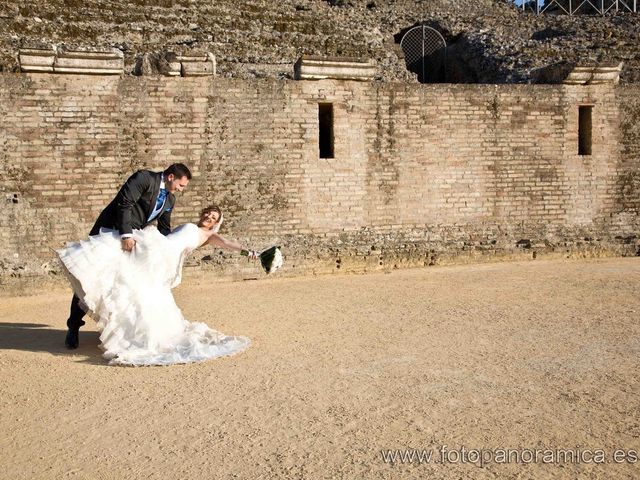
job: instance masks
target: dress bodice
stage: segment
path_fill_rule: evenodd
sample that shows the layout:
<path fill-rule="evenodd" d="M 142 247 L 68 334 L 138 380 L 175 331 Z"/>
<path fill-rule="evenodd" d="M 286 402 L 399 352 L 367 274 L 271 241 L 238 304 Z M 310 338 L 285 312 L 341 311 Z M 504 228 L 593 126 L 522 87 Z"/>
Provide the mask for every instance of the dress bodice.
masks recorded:
<path fill-rule="evenodd" d="M 182 252 L 186 251 L 187 253 L 194 250 L 199 246 L 200 240 L 200 232 L 198 226 L 192 223 L 185 223 L 175 228 L 167 237 L 170 242 L 178 251 Z"/>

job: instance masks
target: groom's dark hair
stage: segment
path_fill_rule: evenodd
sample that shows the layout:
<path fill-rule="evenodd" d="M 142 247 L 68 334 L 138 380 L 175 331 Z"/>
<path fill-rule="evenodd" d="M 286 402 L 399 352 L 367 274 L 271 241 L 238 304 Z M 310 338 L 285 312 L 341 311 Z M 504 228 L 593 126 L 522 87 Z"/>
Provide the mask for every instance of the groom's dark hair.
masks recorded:
<path fill-rule="evenodd" d="M 185 177 L 189 180 L 191 180 L 192 176 L 191 172 L 187 166 L 181 163 L 174 163 L 167 168 L 164 172 L 165 179 L 168 175 L 172 174 L 179 179 Z"/>

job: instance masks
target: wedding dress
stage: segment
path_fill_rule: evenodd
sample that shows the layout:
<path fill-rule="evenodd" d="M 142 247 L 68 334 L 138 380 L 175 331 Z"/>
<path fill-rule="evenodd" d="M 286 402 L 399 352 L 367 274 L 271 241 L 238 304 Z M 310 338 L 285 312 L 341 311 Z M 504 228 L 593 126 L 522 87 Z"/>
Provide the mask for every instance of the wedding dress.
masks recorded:
<path fill-rule="evenodd" d="M 171 289 L 180 283 L 183 263 L 187 254 L 199 246 L 199 228 L 194 224 L 185 224 L 176 228 L 171 234 L 164 236 L 153 226 L 132 232 L 137 244 L 131 253 L 121 250 L 120 236 L 118 231 L 102 229 L 99 234 L 82 241 L 69 244 L 57 252 L 64 266 L 72 287 L 88 314 L 97 322 L 103 354 L 110 364 L 133 365 L 163 365 L 195 362 L 241 352 L 251 344 L 247 337 L 227 336 L 210 328 L 204 323 L 186 321 L 174 300 Z"/>

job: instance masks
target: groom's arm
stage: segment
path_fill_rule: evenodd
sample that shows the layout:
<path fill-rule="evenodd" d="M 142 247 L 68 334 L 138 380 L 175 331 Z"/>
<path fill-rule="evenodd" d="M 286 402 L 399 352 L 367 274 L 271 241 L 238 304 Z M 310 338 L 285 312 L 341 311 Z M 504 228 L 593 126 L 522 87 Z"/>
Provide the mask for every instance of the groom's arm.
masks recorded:
<path fill-rule="evenodd" d="M 132 232 L 132 212 L 134 206 L 146 191 L 150 189 L 152 185 L 151 176 L 148 171 L 140 170 L 132 175 L 121 188 L 116 197 L 117 210 L 116 227 L 124 238 L 131 236 Z"/>

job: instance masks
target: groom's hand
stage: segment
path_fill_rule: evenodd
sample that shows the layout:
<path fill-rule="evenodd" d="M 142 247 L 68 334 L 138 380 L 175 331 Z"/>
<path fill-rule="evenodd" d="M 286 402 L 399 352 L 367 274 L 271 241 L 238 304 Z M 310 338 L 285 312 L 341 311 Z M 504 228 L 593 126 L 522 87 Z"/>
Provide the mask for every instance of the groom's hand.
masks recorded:
<path fill-rule="evenodd" d="M 124 239 L 121 240 L 121 244 L 122 250 L 130 252 L 132 251 L 136 243 L 136 241 L 131 237 Z"/>

